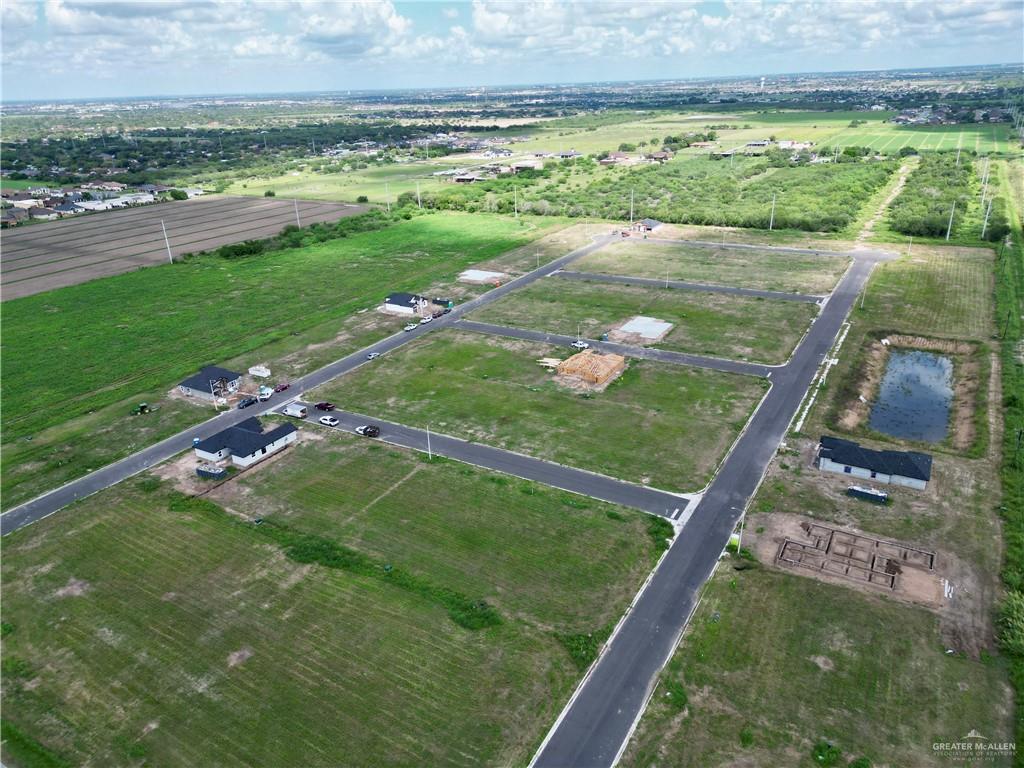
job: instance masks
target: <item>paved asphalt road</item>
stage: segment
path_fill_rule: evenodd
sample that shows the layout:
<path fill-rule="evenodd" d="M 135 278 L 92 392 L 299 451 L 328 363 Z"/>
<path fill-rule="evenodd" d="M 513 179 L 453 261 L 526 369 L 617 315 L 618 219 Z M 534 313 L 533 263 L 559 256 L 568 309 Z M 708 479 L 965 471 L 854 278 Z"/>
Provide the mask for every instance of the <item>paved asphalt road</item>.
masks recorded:
<path fill-rule="evenodd" d="M 606 476 L 538 459 L 517 453 L 431 432 L 429 438 L 429 448 L 432 453 L 605 501 L 630 507 L 671 519 L 678 519 L 685 514 L 688 502 L 686 497 L 630 483 Z M 337 410 L 327 413 L 315 410 L 311 403 L 304 403 L 307 407 L 306 422 L 317 423 L 321 416 L 334 416 L 341 423 L 335 428 L 350 432 L 360 425 L 373 424 L 382 428 L 379 440 L 423 452 L 428 450 L 427 431 L 383 420 L 379 418 Z"/>
<path fill-rule="evenodd" d="M 855 263 L 838 285 L 787 365 L 773 368 L 643 349 L 643 356 L 667 362 L 683 362 L 739 373 L 772 374 L 773 386 L 639 598 L 539 750 L 533 764 L 543 768 L 600 768 L 613 765 L 643 710 L 657 675 L 674 649 L 705 581 L 709 578 L 738 519 L 758 485 L 820 365 L 875 263 L 888 255 L 864 250 L 855 254 Z M 2 514 L 0 531 L 3 535 L 40 519 L 81 498 L 111 486 L 190 447 L 194 437 L 202 439 L 249 416 L 275 411 L 293 394 L 321 385 L 366 363 L 367 352 L 386 353 L 436 328 L 453 326 L 492 332 L 486 325 L 460 320 L 461 315 L 560 269 L 614 239 L 606 236 L 456 308 L 452 313 L 409 333 L 397 333 L 297 380 L 289 393 L 250 409 L 232 410 Z M 671 495 L 448 438 L 437 437 L 447 455 L 592 495 L 598 490 L 610 500 L 655 512 L 668 506 Z M 388 423 L 393 439 L 423 450 L 426 434 Z M 639 355 L 638 348 L 593 341 L 594 348 Z M 533 332 L 499 328 L 501 332 L 535 340 Z M 540 340 L 563 344 L 566 338 L 539 333 Z"/>
<path fill-rule="evenodd" d="M 590 282 L 601 282 L 650 287 L 668 288 L 700 292 L 719 293 L 770 299 L 812 303 L 819 303 L 824 297 L 804 294 L 745 288 L 671 280 L 620 275 L 567 271 L 556 272 L 555 277 Z"/>
<path fill-rule="evenodd" d="M 754 492 L 852 305 L 875 263 L 886 256 L 875 252 L 859 252 L 852 268 L 846 273 L 789 363 L 775 373 L 771 390 L 741 436 L 646 587 L 610 643 L 548 735 L 531 764 L 539 768 L 608 768 L 617 760 L 643 710 L 662 667 L 673 652 L 699 596 L 699 591 L 712 573 L 730 535 Z"/>
<path fill-rule="evenodd" d="M 627 357 L 647 359 L 670 364 L 711 369 L 726 372 L 765 377 L 774 370 L 772 366 L 763 365 L 710 357 L 699 356 L 665 350 L 588 339 L 584 339 L 595 351 L 610 352 Z M 570 346 L 577 341 L 576 337 L 460 319 L 455 325 L 456 329 L 565 346 Z"/>
<path fill-rule="evenodd" d="M 251 416 L 269 412 L 301 392 L 321 385 L 366 363 L 366 354 L 370 352 L 386 353 L 438 328 L 451 326 L 462 314 L 494 301 L 557 270 L 607 244 L 613 238 L 609 235 L 597 238 L 590 244 L 567 254 L 455 308 L 451 313 L 408 333 L 400 332 L 293 381 L 291 390 L 281 395 L 276 395 L 267 403 L 240 410 L 234 409 L 186 430 L 3 513 L 0 517 L 0 536 L 37 521 L 69 505 L 162 462 L 191 447 L 194 438 L 204 439 Z"/>

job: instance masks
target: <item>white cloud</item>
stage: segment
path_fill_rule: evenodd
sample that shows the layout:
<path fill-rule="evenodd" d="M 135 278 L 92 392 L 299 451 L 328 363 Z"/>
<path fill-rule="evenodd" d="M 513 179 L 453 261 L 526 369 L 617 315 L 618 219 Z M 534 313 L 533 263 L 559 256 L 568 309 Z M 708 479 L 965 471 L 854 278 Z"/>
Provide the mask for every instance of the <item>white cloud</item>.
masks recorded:
<path fill-rule="evenodd" d="M 446 68 L 464 73 L 464 83 L 473 81 L 473 70 L 458 67 L 487 67 L 490 72 L 507 71 L 506 81 L 517 81 L 525 71 L 549 73 L 552 79 L 587 78 L 588 66 L 607 73 L 609 62 L 623 61 L 654 75 L 742 62 L 752 71 L 798 71 L 842 57 L 862 56 L 865 69 L 881 58 L 904 61 L 916 51 L 930 49 L 933 60 L 945 48 L 1005 51 L 1004 59 L 1020 59 L 1021 0 L 965 0 L 939 3 L 929 0 L 725 0 L 718 4 L 693 0 L 650 0 L 644 3 L 615 0 L 473 0 L 471 5 L 403 5 L 387 0 L 68 0 L 1 0 L 4 71 L 65 74 L 75 67 L 80 77 L 99 63 L 131 63 L 134 71 L 165 71 L 168 62 L 200 74 L 263 61 L 285 68 L 306 62 L 343 63 L 345 73 L 357 66 L 370 71 L 395 60 L 416 68 L 419 76 Z M 437 23 L 413 21 L 433 12 Z"/>

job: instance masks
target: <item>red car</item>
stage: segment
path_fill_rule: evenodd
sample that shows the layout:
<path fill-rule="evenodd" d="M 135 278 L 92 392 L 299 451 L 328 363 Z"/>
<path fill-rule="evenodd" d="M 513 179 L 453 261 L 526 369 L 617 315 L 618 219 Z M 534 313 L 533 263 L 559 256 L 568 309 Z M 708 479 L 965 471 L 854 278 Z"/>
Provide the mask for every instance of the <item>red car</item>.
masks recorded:
<path fill-rule="evenodd" d="M 290 383 L 280 383 L 275 386 L 274 391 L 278 393 L 285 391 L 290 387 Z"/>
<path fill-rule="evenodd" d="M 315 403 L 315 409 L 323 411 L 332 411 L 336 408 L 335 404 L 325 401 L 324 402 Z"/>

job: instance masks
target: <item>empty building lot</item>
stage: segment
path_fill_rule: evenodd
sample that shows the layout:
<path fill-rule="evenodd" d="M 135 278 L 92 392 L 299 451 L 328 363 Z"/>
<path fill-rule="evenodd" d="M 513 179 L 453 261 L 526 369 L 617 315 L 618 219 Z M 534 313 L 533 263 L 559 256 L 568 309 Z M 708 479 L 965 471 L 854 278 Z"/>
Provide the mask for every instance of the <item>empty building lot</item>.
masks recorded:
<path fill-rule="evenodd" d="M 237 242 L 274 236 L 285 226 L 296 223 L 296 205 L 301 224 L 336 220 L 362 212 L 366 207 L 337 203 L 218 196 L 89 215 L 63 221 L 32 226 L 6 233 L 3 238 L 3 259 L 0 268 L 0 287 L 4 301 L 164 262 L 168 255 L 160 222 L 166 226 L 171 252 L 175 258 L 187 253 L 206 250 Z"/>

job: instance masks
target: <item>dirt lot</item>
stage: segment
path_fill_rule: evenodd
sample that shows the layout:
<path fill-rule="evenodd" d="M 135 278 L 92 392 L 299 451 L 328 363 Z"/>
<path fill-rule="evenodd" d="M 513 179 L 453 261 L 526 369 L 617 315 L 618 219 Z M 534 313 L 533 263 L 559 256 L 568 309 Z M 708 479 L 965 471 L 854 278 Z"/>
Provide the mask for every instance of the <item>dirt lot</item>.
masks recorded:
<path fill-rule="evenodd" d="M 752 506 L 743 540 L 764 563 L 773 565 L 782 537 L 798 533 L 794 538 L 807 538 L 799 529 L 800 521 L 818 521 L 848 531 L 896 542 L 935 553 L 934 573 L 939 580 L 945 579 L 953 591 L 949 597 L 940 589 L 940 600 L 931 599 L 925 593 L 935 588 L 935 579 L 925 579 L 909 592 L 885 590 L 843 578 L 821 579 L 867 593 L 922 605 L 939 615 L 943 644 L 977 658 L 982 650 L 994 648 L 990 616 L 1001 591 L 996 575 L 999 557 L 998 528 L 989 507 L 997 482 L 987 459 L 970 460 L 948 455 L 936 455 L 930 486 L 924 492 L 860 481 L 859 485 L 868 485 L 889 492 L 893 501 L 887 506 L 847 497 L 850 477 L 817 470 L 813 465 L 817 440 L 796 440 L 776 456 Z M 805 567 L 786 567 L 786 571 L 807 577 L 819 575 Z"/>
<path fill-rule="evenodd" d="M 172 254 L 176 258 L 186 253 L 212 249 L 227 244 L 276 235 L 286 225 L 295 223 L 295 203 L 291 200 L 214 196 L 178 202 L 156 204 L 118 211 L 101 212 L 15 230 L 4 234 L 4 256 L 0 279 L 4 301 L 164 262 L 168 258 L 160 221 L 165 223 Z M 335 220 L 363 212 L 365 207 L 337 203 L 298 201 L 298 211 L 303 224 Z"/>

